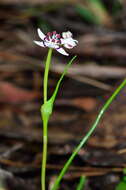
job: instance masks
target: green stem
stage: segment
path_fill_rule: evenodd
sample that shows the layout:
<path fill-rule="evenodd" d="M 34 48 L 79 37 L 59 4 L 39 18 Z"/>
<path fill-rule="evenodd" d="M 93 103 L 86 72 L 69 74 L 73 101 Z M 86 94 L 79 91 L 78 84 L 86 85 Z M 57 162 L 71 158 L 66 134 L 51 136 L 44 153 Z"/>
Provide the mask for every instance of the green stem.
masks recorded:
<path fill-rule="evenodd" d="M 48 133 L 47 129 L 48 125 L 48 121 L 47 120 L 43 120 L 43 155 L 42 153 L 43 156 L 41 168 L 41 189 L 44 190 L 46 189 L 46 169 L 47 155 L 47 148 L 48 138 L 47 131 Z"/>
<path fill-rule="evenodd" d="M 78 153 L 80 149 L 84 146 L 87 141 L 92 134 L 99 123 L 99 122 L 101 119 L 104 113 L 107 109 L 111 103 L 115 98 L 121 90 L 126 84 L 126 78 L 115 91 L 112 95 L 107 101 L 99 113 L 94 123 L 86 135 L 81 141 L 79 145 L 77 146 L 72 154 L 64 166 L 56 180 L 52 188 L 52 190 L 57 190 L 62 179 L 66 172 L 67 172 L 68 168 L 71 164 L 73 160 Z"/>
<path fill-rule="evenodd" d="M 85 176 L 81 176 L 80 179 L 79 183 L 76 189 L 77 190 L 83 190 L 86 182 L 86 177 Z"/>
<path fill-rule="evenodd" d="M 42 156 L 43 160 L 42 158 L 41 174 L 41 189 L 44 190 L 46 189 L 46 170 L 47 154 L 47 150 L 48 134 L 48 121 L 49 117 L 47 112 L 46 114 L 46 110 L 41 109 L 41 115 L 43 122 L 43 152 Z M 44 80 L 44 85 L 43 83 L 44 87 L 43 87 L 44 89 L 44 104 L 46 104 L 47 100 L 47 94 L 48 80 L 48 76 L 49 70 L 52 54 L 52 48 L 50 48 L 48 52 L 48 53 L 45 65 Z"/>
<path fill-rule="evenodd" d="M 47 94 L 48 80 L 48 76 L 50 64 L 52 55 L 52 48 L 49 48 L 47 57 L 45 65 L 44 79 L 44 104 L 47 100 Z"/>

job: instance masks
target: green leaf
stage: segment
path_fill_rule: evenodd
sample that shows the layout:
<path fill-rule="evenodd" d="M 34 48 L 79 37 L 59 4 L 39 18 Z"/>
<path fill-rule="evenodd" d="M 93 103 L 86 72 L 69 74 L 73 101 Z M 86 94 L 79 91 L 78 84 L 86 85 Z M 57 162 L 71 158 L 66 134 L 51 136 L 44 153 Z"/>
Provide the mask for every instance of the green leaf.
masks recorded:
<path fill-rule="evenodd" d="M 104 5 L 102 0 L 85 0 L 85 3 L 77 4 L 75 5 L 75 9 L 80 15 L 80 16 L 89 22 L 92 23 L 99 25 L 109 25 L 111 22 L 111 18 L 107 10 Z"/>
<path fill-rule="evenodd" d="M 86 182 L 86 177 L 85 176 L 81 176 L 78 184 L 76 190 L 84 190 L 84 189 Z"/>
<path fill-rule="evenodd" d="M 118 183 L 115 189 L 116 190 L 126 190 L 126 168 L 124 168 L 123 173 L 124 175 L 120 182 Z"/>
<path fill-rule="evenodd" d="M 56 190 L 58 189 L 60 184 L 63 177 L 64 176 L 75 157 L 83 146 L 85 145 L 92 134 L 98 125 L 104 114 L 109 107 L 111 103 L 112 103 L 119 93 L 124 87 L 126 84 L 126 79 L 124 79 L 122 83 L 119 86 L 114 92 L 104 105 L 100 111 L 97 117 L 96 118 L 96 119 L 87 133 L 82 139 L 71 155 L 70 157 L 65 164 L 63 168 L 60 172 L 56 180 L 55 181 L 53 186 L 51 190 Z M 116 190 L 120 190 L 122 189 L 118 189 Z"/>
<path fill-rule="evenodd" d="M 68 70 L 68 69 L 75 59 L 76 57 L 75 55 L 69 62 L 66 66 L 63 73 L 62 74 L 58 82 L 57 83 L 56 87 L 53 94 L 51 98 L 44 103 L 41 107 L 42 119 L 44 120 L 46 120 L 44 119 L 49 120 L 50 115 L 51 116 L 53 109 L 53 105 L 56 98 L 56 96 L 58 92 L 60 85 L 64 77 Z"/>
<path fill-rule="evenodd" d="M 100 20 L 99 22 L 99 18 L 95 17 L 95 16 L 92 11 L 91 11 L 87 8 L 81 5 L 75 5 L 75 9 L 76 11 L 81 17 L 89 22 L 96 24 L 99 24 Z"/>
<path fill-rule="evenodd" d="M 116 187 L 115 190 L 126 190 L 126 182 L 122 180 Z"/>
<path fill-rule="evenodd" d="M 77 56 L 74 56 L 69 62 L 66 66 L 63 73 L 62 74 L 58 82 L 57 83 L 57 84 L 52 96 L 49 101 L 50 101 L 51 104 L 53 104 L 56 98 L 56 96 L 58 92 L 59 88 L 64 77 L 68 70 L 68 69 L 73 62 Z"/>
<path fill-rule="evenodd" d="M 119 13 L 120 13 L 120 12 L 123 7 L 123 3 L 122 5 L 121 1 L 117 1 L 117 0 L 113 2 L 112 9 L 112 14 L 115 15 Z"/>

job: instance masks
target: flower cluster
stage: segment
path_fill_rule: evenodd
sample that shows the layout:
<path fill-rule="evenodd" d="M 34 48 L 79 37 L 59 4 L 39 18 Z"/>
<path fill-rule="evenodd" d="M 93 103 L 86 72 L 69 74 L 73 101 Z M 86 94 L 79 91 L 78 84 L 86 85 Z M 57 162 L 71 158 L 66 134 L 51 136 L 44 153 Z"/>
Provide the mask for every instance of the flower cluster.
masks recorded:
<path fill-rule="evenodd" d="M 67 56 L 69 55 L 64 49 L 63 47 L 68 48 L 66 49 L 71 49 L 77 45 L 78 41 L 72 38 L 72 33 L 70 31 L 66 32 L 64 32 L 63 31 L 62 36 L 55 31 L 51 32 L 49 32 L 45 35 L 38 27 L 38 34 L 42 41 L 34 41 L 36 44 L 43 47 L 47 47 L 55 49 L 60 53 Z"/>

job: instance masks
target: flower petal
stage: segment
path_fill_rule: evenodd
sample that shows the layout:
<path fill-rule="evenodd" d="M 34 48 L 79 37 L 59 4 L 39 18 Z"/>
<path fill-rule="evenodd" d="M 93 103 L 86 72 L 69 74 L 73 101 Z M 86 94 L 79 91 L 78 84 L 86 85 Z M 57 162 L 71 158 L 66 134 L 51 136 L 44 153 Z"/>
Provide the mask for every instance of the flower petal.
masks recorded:
<path fill-rule="evenodd" d="M 41 41 L 33 41 L 34 43 L 42 47 L 45 47 L 44 43 Z"/>
<path fill-rule="evenodd" d="M 39 28 L 37 29 L 39 37 L 40 37 L 43 41 L 46 36 Z"/>
<path fill-rule="evenodd" d="M 70 55 L 62 48 L 59 48 L 55 50 L 59 51 L 58 52 L 66 56 Z"/>
<path fill-rule="evenodd" d="M 62 36 L 64 39 L 67 38 L 71 38 L 72 37 L 72 33 L 69 31 L 65 32 L 64 33 L 63 31 Z"/>
<path fill-rule="evenodd" d="M 64 47 L 68 49 L 73 49 L 71 48 L 75 47 L 70 44 L 64 44 Z"/>
<path fill-rule="evenodd" d="M 77 45 L 78 41 L 73 39 L 74 38 L 67 38 L 65 39 L 61 39 L 61 44 L 66 48 L 71 49 Z"/>
<path fill-rule="evenodd" d="M 57 49 L 59 48 L 59 45 L 54 43 L 54 42 L 49 41 L 47 42 L 48 41 L 44 42 L 45 46 L 50 48 Z"/>

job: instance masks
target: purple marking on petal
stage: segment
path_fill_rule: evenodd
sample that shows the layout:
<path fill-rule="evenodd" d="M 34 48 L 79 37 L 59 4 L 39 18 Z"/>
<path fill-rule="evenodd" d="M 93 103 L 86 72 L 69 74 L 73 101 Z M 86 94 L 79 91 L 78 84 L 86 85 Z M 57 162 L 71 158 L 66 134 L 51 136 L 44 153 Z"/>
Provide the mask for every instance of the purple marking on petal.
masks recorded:
<path fill-rule="evenodd" d="M 58 43 L 61 44 L 61 40 L 59 38 Z"/>
<path fill-rule="evenodd" d="M 44 47 L 46 47 L 44 40 L 43 42 L 42 40 Z"/>
<path fill-rule="evenodd" d="M 51 37 L 47 36 L 46 36 L 45 40 L 49 41 L 50 39 L 49 38 Z"/>
<path fill-rule="evenodd" d="M 62 54 L 66 56 L 70 55 L 63 49 L 64 48 L 59 47 L 55 49 L 57 50 L 57 51 Z"/>
<path fill-rule="evenodd" d="M 60 49 L 62 47 L 58 46 L 60 47 L 56 48 L 56 50 Z"/>
<path fill-rule="evenodd" d="M 57 50 L 61 48 L 64 49 L 60 46 L 57 48 L 55 49 Z"/>
<path fill-rule="evenodd" d="M 46 40 L 46 36 L 45 35 L 44 40 Z"/>
<path fill-rule="evenodd" d="M 72 48 L 73 46 L 69 44 L 67 45 Z"/>
<path fill-rule="evenodd" d="M 61 41 L 57 39 L 56 41 L 55 39 L 55 43 L 60 44 L 61 44 Z"/>

